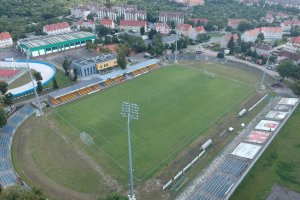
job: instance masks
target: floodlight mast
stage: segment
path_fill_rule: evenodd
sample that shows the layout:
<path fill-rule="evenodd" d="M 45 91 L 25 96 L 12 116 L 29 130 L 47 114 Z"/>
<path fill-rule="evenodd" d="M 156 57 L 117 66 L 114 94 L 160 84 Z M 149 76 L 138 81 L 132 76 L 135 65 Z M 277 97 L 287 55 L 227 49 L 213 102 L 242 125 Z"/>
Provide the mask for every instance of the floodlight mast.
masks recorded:
<path fill-rule="evenodd" d="M 175 45 L 174 58 L 174 63 L 178 63 L 177 58 L 177 40 L 175 41 Z"/>
<path fill-rule="evenodd" d="M 139 108 L 137 104 L 131 104 L 127 102 L 123 102 L 122 105 L 122 111 L 121 113 L 122 117 L 127 118 L 128 138 L 128 149 L 129 165 L 130 183 L 130 189 L 129 200 L 135 200 L 135 198 L 133 186 L 133 176 L 132 161 L 131 148 L 131 144 L 130 125 L 130 121 L 131 119 L 136 120 L 138 120 L 138 112 Z"/>
<path fill-rule="evenodd" d="M 270 51 L 267 59 L 266 66 L 265 66 L 263 74 L 259 88 L 259 90 L 264 91 L 265 91 L 265 87 L 264 82 L 267 68 L 269 64 L 269 60 L 271 55 L 271 53 Z"/>
<path fill-rule="evenodd" d="M 39 115 L 43 115 L 42 109 L 41 106 L 37 92 L 36 87 L 35 87 L 33 78 L 32 73 L 29 66 L 29 62 L 31 54 L 31 52 L 29 48 L 26 52 L 27 56 L 27 65 L 29 72 L 31 80 L 35 95 L 38 105 L 39 109 Z"/>

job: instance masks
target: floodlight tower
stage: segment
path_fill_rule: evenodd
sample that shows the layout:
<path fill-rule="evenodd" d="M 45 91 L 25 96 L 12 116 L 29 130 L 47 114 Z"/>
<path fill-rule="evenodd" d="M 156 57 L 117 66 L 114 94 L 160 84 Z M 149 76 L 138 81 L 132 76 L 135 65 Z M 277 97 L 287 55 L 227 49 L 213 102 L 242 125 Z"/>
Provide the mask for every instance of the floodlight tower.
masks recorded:
<path fill-rule="evenodd" d="M 32 84 L 36 98 L 38 104 L 39 110 L 39 115 L 43 115 L 43 114 L 39 98 L 37 92 L 36 87 L 35 87 L 33 78 L 32 73 L 29 66 L 29 62 L 31 54 L 31 52 L 29 48 L 26 52 L 27 56 L 27 66 L 30 76 Z"/>
<path fill-rule="evenodd" d="M 175 41 L 175 45 L 174 58 L 174 63 L 178 63 L 177 58 L 177 40 Z"/>
<path fill-rule="evenodd" d="M 128 148 L 129 164 L 130 182 L 130 194 L 128 195 L 129 199 L 130 200 L 135 200 L 135 197 L 133 188 L 133 184 L 132 161 L 131 149 L 131 145 L 130 126 L 130 120 L 138 120 L 138 112 L 139 108 L 137 104 L 132 104 L 127 102 L 123 102 L 121 108 L 122 109 L 121 116 L 125 118 L 127 118 L 128 137 Z"/>
<path fill-rule="evenodd" d="M 260 83 L 259 90 L 264 91 L 265 91 L 265 87 L 264 83 L 266 72 L 269 62 L 270 56 L 271 56 L 271 52 L 270 51 L 267 59 L 266 65 L 264 69 L 263 75 Z"/>

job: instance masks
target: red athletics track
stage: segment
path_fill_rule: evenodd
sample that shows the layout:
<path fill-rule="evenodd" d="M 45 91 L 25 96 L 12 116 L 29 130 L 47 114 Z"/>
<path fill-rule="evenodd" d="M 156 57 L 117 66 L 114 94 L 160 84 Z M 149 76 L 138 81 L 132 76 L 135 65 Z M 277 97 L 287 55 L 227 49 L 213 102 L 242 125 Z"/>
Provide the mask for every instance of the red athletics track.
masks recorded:
<path fill-rule="evenodd" d="M 20 70 L 8 69 L 0 69 L 0 77 L 7 78 L 9 78 L 14 76 L 20 72 Z"/>

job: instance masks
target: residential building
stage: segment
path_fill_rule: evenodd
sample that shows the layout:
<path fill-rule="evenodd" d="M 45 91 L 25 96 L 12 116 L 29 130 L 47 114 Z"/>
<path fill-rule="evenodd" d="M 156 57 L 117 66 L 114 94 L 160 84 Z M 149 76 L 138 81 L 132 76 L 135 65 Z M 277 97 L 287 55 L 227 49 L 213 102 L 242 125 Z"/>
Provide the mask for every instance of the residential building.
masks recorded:
<path fill-rule="evenodd" d="M 203 0 L 171 0 L 174 2 L 188 6 L 193 6 L 204 5 L 205 3 L 205 1 Z"/>
<path fill-rule="evenodd" d="M 234 43 L 237 43 L 238 39 L 239 38 L 237 34 L 228 34 L 224 36 L 223 35 L 220 46 L 222 48 L 227 48 L 228 43 L 230 40 L 232 36 L 234 40 Z"/>
<path fill-rule="evenodd" d="M 184 13 L 182 12 L 173 12 L 165 11 L 161 11 L 159 14 L 159 21 L 165 23 L 166 23 L 174 21 L 176 25 L 183 23 L 184 23 Z"/>
<path fill-rule="evenodd" d="M 277 62 L 279 63 L 285 60 L 290 59 L 296 63 L 297 64 L 299 64 L 300 62 L 300 55 L 292 52 L 286 51 L 282 51 L 278 53 L 277 58 Z"/>
<path fill-rule="evenodd" d="M 260 20 L 262 22 L 273 23 L 275 19 L 274 18 L 272 13 L 266 13 L 268 14 L 264 17 L 261 17 Z"/>
<path fill-rule="evenodd" d="M 78 20 L 80 21 L 77 21 L 76 25 L 78 30 L 80 30 L 82 28 L 88 29 L 90 28 L 93 32 L 95 29 L 95 22 L 90 20 L 86 21 L 82 20 Z"/>
<path fill-rule="evenodd" d="M 203 26 L 199 26 L 194 28 L 189 24 L 180 24 L 176 26 L 176 34 L 178 35 L 182 35 L 190 38 L 191 39 L 196 40 L 196 39 L 198 35 L 198 34 L 205 33 L 205 30 Z"/>
<path fill-rule="evenodd" d="M 75 18 L 80 19 L 87 20 L 87 16 L 92 12 L 92 8 L 87 6 L 88 7 L 76 6 L 72 6 L 71 9 L 71 16 L 73 16 Z"/>
<path fill-rule="evenodd" d="M 169 24 L 163 23 L 155 23 L 154 25 L 154 29 L 158 32 L 160 32 L 162 34 L 169 34 L 170 30 L 169 26 L 167 25 Z"/>
<path fill-rule="evenodd" d="M 71 29 L 68 23 L 69 22 L 63 22 L 54 24 L 46 25 L 43 27 L 43 32 L 47 34 L 48 35 L 54 35 L 67 33 L 71 31 Z"/>
<path fill-rule="evenodd" d="M 243 19 L 229 19 L 228 22 L 228 26 L 232 27 L 232 29 L 237 29 L 239 25 L 242 20 Z"/>
<path fill-rule="evenodd" d="M 298 0 L 268 0 L 264 1 L 268 4 L 273 5 L 281 5 L 286 8 L 289 7 L 297 8 L 300 9 L 300 1 Z"/>
<path fill-rule="evenodd" d="M 300 36 L 293 38 L 288 41 L 284 46 L 284 49 L 287 51 L 300 54 Z"/>
<path fill-rule="evenodd" d="M 284 32 L 288 32 L 289 33 L 291 31 L 292 27 L 296 26 L 300 26 L 300 20 L 286 20 L 282 22 L 281 25 L 282 28 Z"/>
<path fill-rule="evenodd" d="M 147 15 L 146 11 L 136 10 L 125 10 L 124 17 L 125 20 L 132 20 L 136 21 L 141 20 L 146 20 L 147 16 Z"/>
<path fill-rule="evenodd" d="M 256 5 L 259 3 L 259 0 L 240 0 L 240 2 L 245 4 L 249 6 Z"/>
<path fill-rule="evenodd" d="M 102 20 L 102 19 L 106 18 L 116 21 L 117 19 L 118 16 L 119 18 L 119 13 L 118 9 L 114 8 L 100 7 L 97 12 L 98 20 Z"/>
<path fill-rule="evenodd" d="M 0 48 L 9 47 L 13 46 L 13 42 L 11 34 L 8 32 L 0 32 Z"/>
<path fill-rule="evenodd" d="M 124 20 L 120 20 L 120 28 L 126 31 L 133 30 L 131 31 L 139 32 L 141 27 L 144 27 L 146 31 L 147 29 L 147 25 L 146 21 L 140 21 Z"/>
<path fill-rule="evenodd" d="M 261 56 L 268 57 L 269 54 L 272 49 L 272 46 L 269 44 L 261 43 L 263 44 L 254 44 L 251 48 L 252 51 L 256 51 L 257 55 Z"/>
<path fill-rule="evenodd" d="M 202 26 L 197 26 L 199 27 L 192 28 L 189 33 L 189 38 L 195 40 L 197 39 L 198 34 L 201 34 L 206 33 L 205 28 Z"/>
<path fill-rule="evenodd" d="M 265 40 L 275 40 L 280 39 L 282 38 L 283 30 L 281 27 L 260 27 L 262 28 L 257 28 L 247 31 L 246 32 L 242 34 L 241 39 L 246 42 L 255 42 L 255 41 L 260 33 L 263 33 L 264 35 Z"/>
<path fill-rule="evenodd" d="M 289 15 L 286 14 L 282 12 L 277 13 L 275 14 L 275 18 L 278 20 L 286 19 L 289 18 Z"/>
<path fill-rule="evenodd" d="M 99 25 L 100 24 L 106 27 L 114 29 L 115 28 L 115 24 L 113 20 L 109 19 L 103 19 L 99 21 Z"/>

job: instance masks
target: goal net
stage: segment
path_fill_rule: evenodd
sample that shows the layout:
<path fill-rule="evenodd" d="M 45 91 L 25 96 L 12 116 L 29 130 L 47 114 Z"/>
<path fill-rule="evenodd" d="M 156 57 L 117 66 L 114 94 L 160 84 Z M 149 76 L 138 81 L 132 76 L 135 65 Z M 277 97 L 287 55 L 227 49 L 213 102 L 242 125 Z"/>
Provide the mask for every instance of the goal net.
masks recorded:
<path fill-rule="evenodd" d="M 82 142 L 89 146 L 93 145 L 94 143 L 94 141 L 92 137 L 86 133 L 85 132 L 81 132 L 80 134 L 80 138 Z"/>
<path fill-rule="evenodd" d="M 215 73 L 207 72 L 209 71 L 204 71 L 204 75 L 207 76 L 214 78 L 216 76 Z"/>

